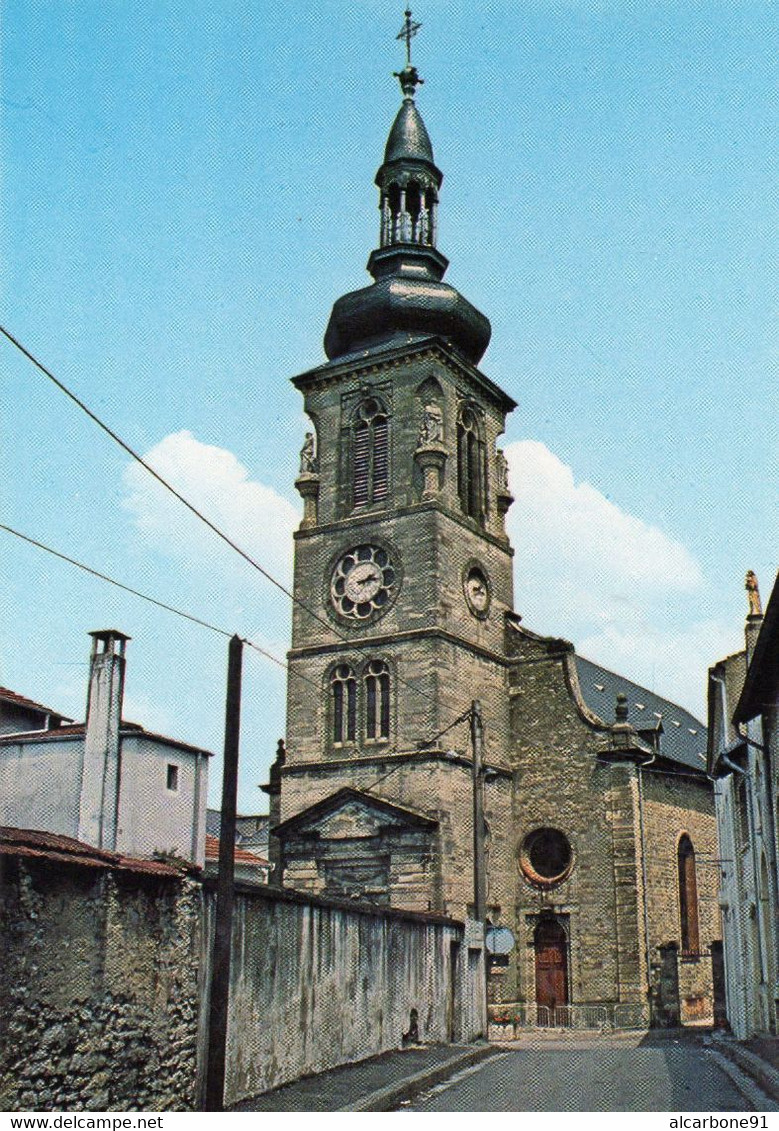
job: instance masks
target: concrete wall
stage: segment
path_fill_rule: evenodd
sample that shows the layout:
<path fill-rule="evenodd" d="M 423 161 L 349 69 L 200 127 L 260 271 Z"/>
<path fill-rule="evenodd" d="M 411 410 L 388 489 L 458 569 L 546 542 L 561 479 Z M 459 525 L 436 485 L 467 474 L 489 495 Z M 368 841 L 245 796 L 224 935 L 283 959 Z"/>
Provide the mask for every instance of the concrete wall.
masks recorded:
<path fill-rule="evenodd" d="M 0 824 L 13 827 L 41 829 L 76 838 L 78 833 L 80 787 L 83 758 L 83 736 L 73 740 L 49 741 L 6 742 L 0 748 Z"/>
<path fill-rule="evenodd" d="M 355 907 L 265 888 L 240 891 L 236 900 L 228 1043 L 227 1104 L 306 1075 L 397 1048 L 409 1028 L 411 1009 L 417 1009 L 420 1039 L 424 1042 L 473 1039 L 483 1032 L 484 974 L 480 951 L 467 948 L 462 924 L 421 915 Z"/>
<path fill-rule="evenodd" d="M 0 1000 L 2 1047 L 0 1054 L 0 1110 L 189 1110 L 196 1102 L 201 897 L 200 885 L 190 880 L 150 876 L 58 862 L 2 857 Z"/>
<path fill-rule="evenodd" d="M 132 856 L 150 856 L 157 850 L 168 852 L 202 866 L 205 862 L 205 820 L 207 796 L 207 757 L 140 735 L 136 737 L 128 735 L 122 738 L 122 763 L 117 840 L 117 851 Z M 170 764 L 178 768 L 177 790 L 167 789 L 167 769 Z"/>
<path fill-rule="evenodd" d="M 207 794 L 207 757 L 152 738 L 142 733 L 122 735 L 121 744 L 118 816 L 113 842 L 102 847 L 132 857 L 151 857 L 155 851 L 170 852 L 203 867 L 205 860 L 205 814 Z M 42 739 L 19 742 L 7 741 L 0 747 L 0 823 L 11 827 L 43 830 L 68 836 L 98 846 L 98 838 L 79 835 L 79 815 L 84 765 L 84 734 L 72 738 Z M 167 765 L 178 766 L 178 787 L 174 792 L 167 788 Z"/>

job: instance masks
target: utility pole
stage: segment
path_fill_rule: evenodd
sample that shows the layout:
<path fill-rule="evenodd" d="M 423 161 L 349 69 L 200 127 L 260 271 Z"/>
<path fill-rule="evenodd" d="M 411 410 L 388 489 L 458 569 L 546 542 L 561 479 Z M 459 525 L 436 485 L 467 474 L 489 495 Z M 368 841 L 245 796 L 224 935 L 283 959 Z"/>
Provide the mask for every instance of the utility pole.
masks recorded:
<path fill-rule="evenodd" d="M 225 722 L 224 754 L 217 891 L 210 996 L 205 1111 L 223 1111 L 224 1095 L 234 889 L 234 864 L 238 765 L 239 751 L 242 661 L 243 640 L 234 634 L 229 643 Z"/>
<path fill-rule="evenodd" d="M 475 919 L 484 924 L 486 917 L 486 878 L 484 832 L 484 811 L 482 759 L 483 751 L 483 724 L 480 701 L 472 700 L 470 716 L 472 756 L 473 805 L 474 871 L 474 895 Z"/>

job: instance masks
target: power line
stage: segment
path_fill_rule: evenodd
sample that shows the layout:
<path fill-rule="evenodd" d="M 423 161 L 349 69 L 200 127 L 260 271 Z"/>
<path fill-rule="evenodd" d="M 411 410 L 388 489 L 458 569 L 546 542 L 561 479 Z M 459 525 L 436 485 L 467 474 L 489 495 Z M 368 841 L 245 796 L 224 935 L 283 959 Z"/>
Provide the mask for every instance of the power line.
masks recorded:
<path fill-rule="evenodd" d="M 78 397 L 4 327 L 0 324 L 0 332 L 41 372 L 50 380 L 113 440 L 189 510 L 220 538 L 272 584 L 326 627 L 331 627 L 325 620 L 298 598 L 191 503 L 178 491 L 140 455 Z"/>
<path fill-rule="evenodd" d="M 47 545 L 0 522 L 0 529 L 41 550 L 103 581 L 164 610 L 225 637 L 230 638 L 235 634 L 222 628 L 131 587 Z M 291 671 L 286 663 L 249 639 L 242 637 L 242 642 L 267 659 L 283 669 L 290 675 L 305 681 L 319 689 L 319 685 L 303 674 Z"/>
<path fill-rule="evenodd" d="M 0 333 L 87 415 L 96 424 L 156 480 L 232 549 L 286 596 L 311 616 L 322 626 L 355 651 L 364 655 L 373 655 L 373 648 L 352 640 L 287 588 L 238 545 L 179 492 L 77 396 L 4 327 L 0 324 Z M 407 687 L 429 701 L 432 705 L 437 705 L 436 700 L 420 687 L 401 677 L 396 670 L 395 677 L 398 683 Z M 287 671 L 315 685 L 313 681 L 287 667 Z"/>

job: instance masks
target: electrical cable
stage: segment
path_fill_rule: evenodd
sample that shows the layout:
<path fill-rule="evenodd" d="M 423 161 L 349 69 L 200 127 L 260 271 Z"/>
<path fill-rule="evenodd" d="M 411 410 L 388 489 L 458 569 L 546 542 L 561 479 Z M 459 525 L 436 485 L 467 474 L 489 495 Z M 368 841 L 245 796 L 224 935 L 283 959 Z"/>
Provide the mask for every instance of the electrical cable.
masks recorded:
<path fill-rule="evenodd" d="M 164 610 L 225 637 L 230 638 L 235 634 L 129 586 L 47 545 L 0 522 L 0 529 L 103 581 Z M 241 637 L 243 643 L 286 671 L 290 675 L 305 681 L 319 689 L 318 684 L 303 674 L 291 671 L 286 663 L 268 651 L 247 638 Z"/>
<path fill-rule="evenodd" d="M 112 439 L 156 480 L 232 549 L 286 596 L 311 616 L 322 626 L 337 636 L 341 642 L 349 645 L 351 649 L 364 655 L 373 655 L 372 649 L 353 641 L 298 597 L 272 575 L 191 503 L 179 492 L 77 396 L 1 324 L 0 333 L 51 381 Z M 435 704 L 435 699 L 421 688 L 400 676 L 396 670 L 395 677 L 398 682 Z"/>

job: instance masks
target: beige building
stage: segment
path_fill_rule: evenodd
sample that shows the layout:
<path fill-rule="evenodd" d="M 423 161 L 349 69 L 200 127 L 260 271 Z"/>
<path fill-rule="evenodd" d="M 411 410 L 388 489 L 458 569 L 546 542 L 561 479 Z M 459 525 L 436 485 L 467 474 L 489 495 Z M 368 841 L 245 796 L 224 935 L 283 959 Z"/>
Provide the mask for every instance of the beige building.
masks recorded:
<path fill-rule="evenodd" d="M 507 928 L 492 962 L 490 993 L 523 1020 L 545 1023 L 638 1025 L 648 1023 L 711 1020 L 714 1010 L 712 963 L 720 954 L 713 794 L 705 772 L 706 729 L 682 709 L 577 656 L 569 643 L 529 631 L 514 610 L 511 548 L 504 525 L 511 498 L 505 459 L 497 443 L 515 401 L 478 368 L 491 333 L 488 320 L 443 279 L 448 263 L 436 246 L 440 174 L 415 98 L 418 74 L 410 64 L 398 75 L 404 96 L 379 169 L 380 239 L 367 264 L 374 283 L 335 302 L 325 338 L 327 362 L 294 378 L 313 426 L 304 443 L 297 486 L 306 506 L 295 540 L 295 612 L 289 665 L 287 741 L 271 773 L 272 850 L 277 878 L 295 888 L 479 920 Z"/>

